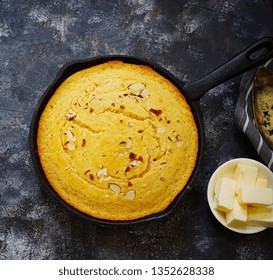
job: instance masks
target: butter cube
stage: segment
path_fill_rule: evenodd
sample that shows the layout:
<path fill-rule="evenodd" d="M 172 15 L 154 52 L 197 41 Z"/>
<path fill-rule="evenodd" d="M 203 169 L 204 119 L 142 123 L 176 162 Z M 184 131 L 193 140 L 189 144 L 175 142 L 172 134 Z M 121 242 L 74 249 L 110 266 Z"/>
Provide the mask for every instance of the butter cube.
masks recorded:
<path fill-rule="evenodd" d="M 264 206 L 271 205 L 273 202 L 273 196 L 272 189 L 270 188 L 260 188 L 244 186 L 243 187 L 239 189 L 238 198 L 239 203 L 244 204 L 246 204 L 254 206 Z"/>
<path fill-rule="evenodd" d="M 249 207 L 248 210 L 248 217 L 247 221 L 248 225 L 255 226 L 269 227 L 273 227 L 273 209 L 268 207 L 261 207 L 257 208 L 253 207 Z"/>
<path fill-rule="evenodd" d="M 236 194 L 238 194 L 240 188 L 244 186 L 250 187 L 254 187 L 255 186 L 258 172 L 258 168 L 253 166 L 242 164 L 238 164 L 235 170 L 234 177 L 235 180 L 237 181 Z"/>
<path fill-rule="evenodd" d="M 256 183 L 257 184 L 254 186 L 262 188 L 267 188 L 268 184 L 268 183 L 267 179 L 261 178 L 257 178 Z"/>
<path fill-rule="evenodd" d="M 230 210 L 232 210 L 234 201 L 236 184 L 236 181 L 232 179 L 224 177 L 223 176 L 215 187 L 214 191 L 215 195 L 214 204 L 214 208 L 220 211 L 226 212 Z"/>
<path fill-rule="evenodd" d="M 233 208 L 231 211 L 226 212 L 226 220 L 227 226 L 234 227 L 244 227 L 247 220 L 247 205 L 243 204 L 239 204 L 239 203 L 237 199 L 234 199 L 234 203 Z"/>

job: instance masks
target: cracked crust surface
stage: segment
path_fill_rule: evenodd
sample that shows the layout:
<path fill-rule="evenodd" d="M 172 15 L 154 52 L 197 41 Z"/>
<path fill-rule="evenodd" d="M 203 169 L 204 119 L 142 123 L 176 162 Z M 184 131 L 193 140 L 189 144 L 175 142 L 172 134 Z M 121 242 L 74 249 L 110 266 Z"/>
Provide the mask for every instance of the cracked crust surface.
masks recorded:
<path fill-rule="evenodd" d="M 40 119 L 37 139 L 39 156 L 43 169 L 48 180 L 57 193 L 68 203 L 77 209 L 93 217 L 110 220 L 131 220 L 143 217 L 164 210 L 182 190 L 188 181 L 195 166 L 198 149 L 198 134 L 196 125 L 191 111 L 183 96 L 174 85 L 150 68 L 145 66 L 123 63 L 119 61 L 112 61 L 77 72 L 64 81 L 51 98 L 44 110 Z"/>
<path fill-rule="evenodd" d="M 253 90 L 253 108 L 256 124 L 263 138 L 272 151 L 273 149 L 273 72 L 269 69 L 265 67 L 260 67 L 257 73 L 254 81 Z"/>

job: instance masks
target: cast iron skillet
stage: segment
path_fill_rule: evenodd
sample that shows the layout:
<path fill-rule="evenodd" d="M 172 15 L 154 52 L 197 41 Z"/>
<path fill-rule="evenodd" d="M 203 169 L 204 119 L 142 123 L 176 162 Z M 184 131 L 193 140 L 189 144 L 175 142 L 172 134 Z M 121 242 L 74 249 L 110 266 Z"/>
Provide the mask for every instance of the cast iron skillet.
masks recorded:
<path fill-rule="evenodd" d="M 193 181 L 199 167 L 204 147 L 204 131 L 203 124 L 198 102 L 205 92 L 231 78 L 259 65 L 273 57 L 273 38 L 265 37 L 254 43 L 221 66 L 202 78 L 190 83 L 185 84 L 172 75 L 172 74 L 157 64 L 148 60 L 124 55 L 115 55 L 92 58 L 86 60 L 73 62 L 64 66 L 60 71 L 56 78 L 46 91 L 39 102 L 34 112 L 30 130 L 30 149 L 33 163 L 37 174 L 44 188 L 63 206 L 78 216 L 97 223 L 105 225 L 132 225 L 161 219 L 167 217 L 174 209 L 183 196 L 190 187 Z M 196 165 L 192 174 L 187 184 L 183 190 L 164 211 L 154 214 L 139 219 L 127 221 L 112 221 L 95 218 L 79 211 L 68 204 L 57 194 L 49 183 L 43 171 L 39 158 L 37 148 L 37 134 L 40 117 L 47 103 L 61 83 L 74 73 L 83 69 L 112 60 L 119 60 L 124 62 L 149 66 L 157 72 L 169 80 L 182 92 L 191 108 L 197 125 L 199 137 L 199 150 Z"/>

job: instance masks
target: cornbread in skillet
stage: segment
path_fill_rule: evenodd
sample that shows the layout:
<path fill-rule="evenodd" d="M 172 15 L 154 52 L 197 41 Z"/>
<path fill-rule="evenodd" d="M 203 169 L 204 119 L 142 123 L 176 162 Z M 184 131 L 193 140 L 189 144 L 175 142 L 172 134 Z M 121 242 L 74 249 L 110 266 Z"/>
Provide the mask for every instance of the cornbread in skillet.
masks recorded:
<path fill-rule="evenodd" d="M 184 97 L 172 83 L 147 66 L 124 63 L 120 61 L 111 61 L 106 63 L 82 70 L 72 75 L 60 85 L 46 106 L 40 118 L 37 143 L 41 165 L 48 180 L 56 192 L 69 204 L 80 211 L 93 217 L 110 220 L 132 220 L 162 211 L 170 204 L 186 185 L 195 166 L 198 149 L 198 132 L 191 110 Z"/>
<path fill-rule="evenodd" d="M 272 151 L 273 149 L 273 72 L 269 69 L 265 67 L 261 67 L 258 71 L 255 78 L 254 82 L 253 91 L 253 108 L 256 124 L 263 138 Z"/>

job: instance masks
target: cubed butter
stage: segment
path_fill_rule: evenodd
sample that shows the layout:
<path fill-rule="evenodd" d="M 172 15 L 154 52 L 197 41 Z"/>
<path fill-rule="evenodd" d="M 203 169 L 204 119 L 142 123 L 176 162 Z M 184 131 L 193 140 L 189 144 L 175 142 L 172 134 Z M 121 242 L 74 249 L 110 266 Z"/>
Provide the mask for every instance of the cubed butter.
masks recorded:
<path fill-rule="evenodd" d="M 260 188 L 254 187 L 244 186 L 239 189 L 238 195 L 238 199 L 239 203 L 244 204 L 246 204 L 254 206 L 267 206 L 272 204 L 273 202 L 273 196 L 272 189 L 270 188 Z"/>
<path fill-rule="evenodd" d="M 256 185 L 254 186 L 261 188 L 267 188 L 268 184 L 268 183 L 267 179 L 261 178 L 257 178 L 256 183 Z"/>
<path fill-rule="evenodd" d="M 226 212 L 226 222 L 227 226 L 234 227 L 243 227 L 246 225 L 247 217 L 247 205 L 243 204 L 240 204 L 236 198 L 234 200 L 233 209 L 230 211 Z"/>
<path fill-rule="evenodd" d="M 234 180 L 236 180 L 237 181 L 236 194 L 238 194 L 240 188 L 244 186 L 250 187 L 254 187 L 255 186 L 258 173 L 258 169 L 257 167 L 243 164 L 238 164 L 235 170 L 234 176 Z"/>
<path fill-rule="evenodd" d="M 247 221 L 248 225 L 255 226 L 269 227 L 273 227 L 273 209 L 268 207 L 261 207 L 257 208 L 253 207 L 249 207 L 248 210 L 248 217 Z"/>
<path fill-rule="evenodd" d="M 224 177 L 222 177 L 216 185 L 214 191 L 215 195 L 214 204 L 214 208 L 220 211 L 225 212 L 232 210 L 234 201 L 236 184 L 236 181 L 232 179 Z"/>

